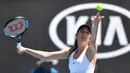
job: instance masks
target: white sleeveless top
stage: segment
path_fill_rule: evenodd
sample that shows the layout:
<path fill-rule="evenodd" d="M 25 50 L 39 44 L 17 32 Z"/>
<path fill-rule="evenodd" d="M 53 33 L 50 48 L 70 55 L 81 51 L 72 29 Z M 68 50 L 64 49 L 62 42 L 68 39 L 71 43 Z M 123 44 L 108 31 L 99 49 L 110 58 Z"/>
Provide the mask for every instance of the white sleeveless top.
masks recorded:
<path fill-rule="evenodd" d="M 84 49 L 84 50 L 78 58 L 76 59 L 73 58 L 75 53 L 77 50 L 76 50 L 70 55 L 69 60 L 69 65 L 70 73 L 94 73 L 95 67 L 92 63 L 90 63 L 86 55 L 86 52 L 87 48 Z"/>

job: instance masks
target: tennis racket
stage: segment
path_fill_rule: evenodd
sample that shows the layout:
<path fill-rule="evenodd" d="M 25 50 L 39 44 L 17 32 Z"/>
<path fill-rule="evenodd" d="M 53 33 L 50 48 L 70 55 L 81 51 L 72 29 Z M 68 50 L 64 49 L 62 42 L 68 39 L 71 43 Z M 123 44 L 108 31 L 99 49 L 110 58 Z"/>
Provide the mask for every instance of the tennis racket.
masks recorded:
<path fill-rule="evenodd" d="M 21 47 L 21 39 L 26 30 L 27 30 L 28 26 L 28 21 L 25 17 L 21 16 L 18 16 L 10 20 L 5 24 L 4 28 L 4 32 L 6 36 L 16 41 L 17 42 L 17 46 L 19 50 Z"/>

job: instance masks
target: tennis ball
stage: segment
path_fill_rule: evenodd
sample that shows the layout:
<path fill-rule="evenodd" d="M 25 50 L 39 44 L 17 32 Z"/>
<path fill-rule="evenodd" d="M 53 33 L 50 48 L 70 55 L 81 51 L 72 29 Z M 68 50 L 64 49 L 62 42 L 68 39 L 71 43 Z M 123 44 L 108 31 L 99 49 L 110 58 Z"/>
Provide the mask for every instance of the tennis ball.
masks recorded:
<path fill-rule="evenodd" d="M 103 9 L 103 8 L 102 4 L 98 4 L 96 8 L 97 8 L 98 11 L 102 11 Z"/>

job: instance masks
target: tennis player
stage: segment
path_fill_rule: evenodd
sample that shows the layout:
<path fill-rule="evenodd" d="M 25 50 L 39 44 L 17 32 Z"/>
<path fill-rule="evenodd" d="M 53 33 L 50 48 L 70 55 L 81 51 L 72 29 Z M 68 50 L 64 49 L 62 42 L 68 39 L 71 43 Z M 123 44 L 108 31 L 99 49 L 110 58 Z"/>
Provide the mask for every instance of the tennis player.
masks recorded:
<path fill-rule="evenodd" d="M 37 58 L 45 60 L 62 59 L 69 59 L 69 67 L 70 73 L 94 73 L 95 68 L 96 64 L 96 60 L 97 60 L 96 58 L 98 47 L 96 43 L 97 32 L 99 23 L 103 17 L 101 15 L 100 17 L 100 12 L 99 13 L 98 11 L 96 15 L 91 17 L 92 25 L 92 29 L 87 25 L 81 25 L 78 29 L 76 34 L 76 38 L 74 46 L 70 48 L 61 50 L 59 51 L 50 52 L 44 51 L 35 50 L 28 48 L 22 46 L 18 52 L 19 53 L 20 53 L 24 52 L 33 56 Z"/>

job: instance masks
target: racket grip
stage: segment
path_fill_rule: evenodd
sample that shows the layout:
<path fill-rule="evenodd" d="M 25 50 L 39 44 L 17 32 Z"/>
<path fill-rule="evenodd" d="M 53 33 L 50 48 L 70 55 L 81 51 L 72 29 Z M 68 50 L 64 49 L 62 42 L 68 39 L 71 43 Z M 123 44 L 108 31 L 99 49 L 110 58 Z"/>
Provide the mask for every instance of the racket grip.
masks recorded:
<path fill-rule="evenodd" d="M 17 47 L 20 51 L 21 49 L 21 42 L 17 43 Z"/>

